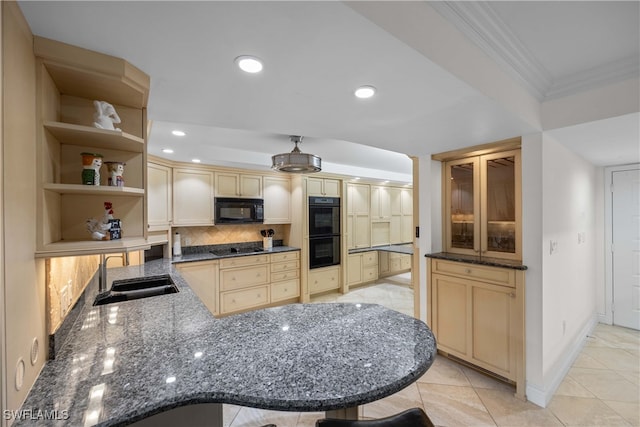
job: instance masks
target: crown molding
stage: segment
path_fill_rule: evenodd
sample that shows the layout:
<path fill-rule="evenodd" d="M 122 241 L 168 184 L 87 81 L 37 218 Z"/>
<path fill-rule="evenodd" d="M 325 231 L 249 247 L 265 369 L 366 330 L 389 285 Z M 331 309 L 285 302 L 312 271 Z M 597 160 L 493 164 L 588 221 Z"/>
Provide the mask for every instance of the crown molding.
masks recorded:
<path fill-rule="evenodd" d="M 636 55 L 573 74 L 554 79 L 549 72 L 524 45 L 492 8 L 489 2 L 476 2 L 438 1 L 428 3 L 474 43 L 506 72 L 520 83 L 540 102 L 567 96 L 589 89 L 640 75 L 640 57 Z"/>

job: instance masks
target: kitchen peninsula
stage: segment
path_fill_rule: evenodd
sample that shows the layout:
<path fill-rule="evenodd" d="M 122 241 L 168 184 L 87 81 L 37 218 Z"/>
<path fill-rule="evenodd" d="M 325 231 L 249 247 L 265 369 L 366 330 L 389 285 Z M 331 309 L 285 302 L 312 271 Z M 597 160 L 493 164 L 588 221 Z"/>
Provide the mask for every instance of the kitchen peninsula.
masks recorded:
<path fill-rule="evenodd" d="M 154 415 L 158 417 L 170 416 L 170 410 L 187 406 L 195 415 L 200 404 L 215 404 L 211 409 L 221 424 L 221 402 L 274 410 L 299 411 L 329 411 L 342 410 L 379 399 L 397 392 L 419 378 L 432 365 L 436 349 L 432 333 L 423 322 L 377 305 L 359 304 L 294 304 L 253 311 L 219 319 L 215 319 L 190 288 L 169 260 L 155 260 L 141 265 L 110 270 L 110 280 L 149 276 L 169 275 L 180 289 L 178 293 L 95 307 L 91 306 L 93 288 L 86 291 L 86 303 L 65 344 L 55 359 L 47 363 L 23 406 L 23 410 L 40 411 L 57 410 L 64 420 L 37 420 L 34 425 L 128 425 Z M 15 426 L 33 425 L 35 420 L 21 420 Z M 159 426 L 160 419 L 145 420 Z"/>

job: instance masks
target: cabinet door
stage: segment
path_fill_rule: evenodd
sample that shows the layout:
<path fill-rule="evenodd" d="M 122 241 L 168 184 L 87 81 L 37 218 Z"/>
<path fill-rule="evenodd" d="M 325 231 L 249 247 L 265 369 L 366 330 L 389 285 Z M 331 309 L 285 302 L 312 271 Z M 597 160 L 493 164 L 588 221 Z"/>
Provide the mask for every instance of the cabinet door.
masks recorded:
<path fill-rule="evenodd" d="M 347 273 L 347 277 L 348 285 L 355 285 L 361 283 L 363 280 L 362 273 L 363 269 L 362 258 L 362 254 L 352 254 L 348 256 Z"/>
<path fill-rule="evenodd" d="M 439 349 L 461 357 L 466 357 L 470 352 L 468 334 L 469 322 L 468 287 L 464 280 L 435 274 L 432 277 L 432 315 L 433 331 L 436 337 Z"/>
<path fill-rule="evenodd" d="M 308 178 L 307 181 L 307 195 L 310 196 L 323 196 L 323 190 L 324 192 L 323 185 L 323 179 L 319 178 Z"/>
<path fill-rule="evenodd" d="M 475 364 L 509 378 L 513 378 L 515 372 L 516 354 L 514 336 L 511 330 L 511 325 L 514 324 L 515 292 L 513 288 L 486 284 L 479 282 L 474 282 L 471 286 L 471 308 L 472 316 L 471 337 L 473 344 L 471 357 Z"/>
<path fill-rule="evenodd" d="M 174 225 L 212 225 L 213 221 L 213 173 L 208 171 L 181 169 L 174 169 L 173 180 L 173 213 Z"/>
<path fill-rule="evenodd" d="M 172 218 L 172 188 L 171 184 L 172 172 L 171 168 L 165 166 L 152 163 L 148 163 L 147 167 L 148 169 L 148 222 L 150 231 L 168 228 L 170 226 Z"/>
<path fill-rule="evenodd" d="M 219 265 L 218 261 L 206 261 L 204 262 L 183 263 L 175 264 L 183 278 L 186 280 L 190 287 L 214 315 L 219 314 L 218 301 L 218 273 Z"/>
<path fill-rule="evenodd" d="M 223 197 L 240 197 L 240 191 L 239 174 L 233 173 L 225 173 L 217 172 L 215 175 L 215 192 L 216 196 Z"/>
<path fill-rule="evenodd" d="M 328 197 L 340 197 L 340 189 L 341 185 L 339 180 L 331 179 L 324 179 L 324 184 L 323 182 L 324 190 L 324 195 Z"/>
<path fill-rule="evenodd" d="M 347 189 L 347 232 L 349 236 L 348 244 L 348 248 L 371 247 L 370 210 L 370 186 L 365 184 L 348 184 Z"/>
<path fill-rule="evenodd" d="M 389 221 L 391 217 L 391 200 L 389 191 L 386 187 L 378 186 L 371 186 L 371 217 L 372 221 Z"/>
<path fill-rule="evenodd" d="M 263 198 L 263 193 L 262 191 L 263 187 L 263 180 L 262 176 L 254 175 L 240 175 L 240 196 L 248 198 Z"/>
<path fill-rule="evenodd" d="M 403 243 L 402 224 L 403 220 L 402 203 L 402 189 L 393 187 L 388 189 L 390 198 L 390 243 L 394 244 Z"/>
<path fill-rule="evenodd" d="M 511 151 L 492 154 L 480 157 L 481 178 L 481 215 L 482 220 L 481 229 L 481 242 L 480 249 L 483 256 L 517 259 L 521 259 L 521 227 L 520 223 L 521 213 L 521 206 L 520 183 L 521 172 L 520 149 Z"/>
<path fill-rule="evenodd" d="M 290 178 L 266 177 L 264 179 L 264 224 L 280 224 L 291 223 L 291 203 Z"/>
<path fill-rule="evenodd" d="M 479 159 L 476 157 L 445 162 L 445 208 L 446 228 L 445 233 L 447 238 L 446 245 L 447 252 L 459 253 L 473 255 L 479 254 L 480 248 L 480 223 L 479 219 L 480 205 L 480 186 Z"/>

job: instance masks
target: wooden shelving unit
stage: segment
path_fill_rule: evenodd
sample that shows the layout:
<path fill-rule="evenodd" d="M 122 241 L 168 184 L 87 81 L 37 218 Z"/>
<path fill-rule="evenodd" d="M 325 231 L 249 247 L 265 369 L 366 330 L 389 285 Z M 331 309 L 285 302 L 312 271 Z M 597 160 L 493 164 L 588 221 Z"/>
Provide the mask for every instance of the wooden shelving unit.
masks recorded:
<path fill-rule="evenodd" d="M 34 50 L 37 60 L 38 122 L 43 124 L 38 131 L 37 172 L 39 185 L 37 202 L 38 206 L 37 257 L 49 257 L 109 253 L 143 249 L 149 246 L 147 239 L 147 172 L 146 167 L 147 145 L 147 128 L 146 107 L 149 91 L 149 76 L 124 60 L 40 37 L 34 37 Z M 107 186 L 108 171 L 104 165 L 101 169 L 101 186 L 83 185 L 81 179 L 82 169 L 81 152 L 101 153 L 104 161 L 126 162 L 124 175 L 125 187 Z M 113 203 L 114 217 L 122 220 L 123 239 L 108 241 L 93 241 L 85 225 L 88 218 L 101 218 L 104 214 L 104 205 L 107 201 Z M 95 108 L 93 104 L 94 100 L 105 101 L 113 105 L 122 121 L 118 126 L 121 130 L 105 130 L 93 126 Z"/>

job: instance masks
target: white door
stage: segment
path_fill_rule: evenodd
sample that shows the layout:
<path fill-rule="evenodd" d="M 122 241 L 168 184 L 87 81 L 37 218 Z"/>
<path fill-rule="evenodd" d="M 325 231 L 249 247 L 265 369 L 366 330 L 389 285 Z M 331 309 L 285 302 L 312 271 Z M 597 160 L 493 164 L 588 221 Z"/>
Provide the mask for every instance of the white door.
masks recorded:
<path fill-rule="evenodd" d="M 613 324 L 640 330 L 640 170 L 612 171 L 613 192 L 612 197 L 613 255 Z"/>

